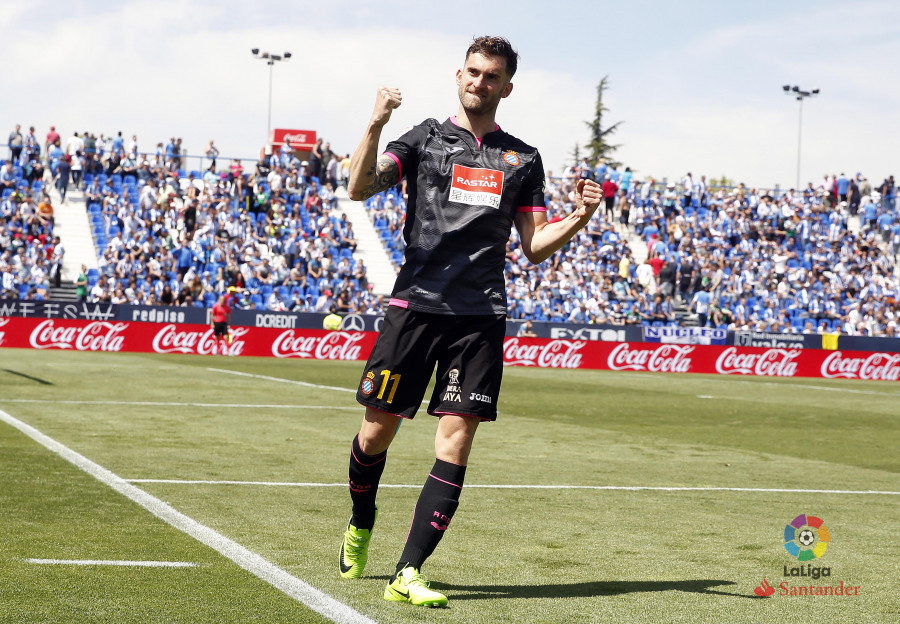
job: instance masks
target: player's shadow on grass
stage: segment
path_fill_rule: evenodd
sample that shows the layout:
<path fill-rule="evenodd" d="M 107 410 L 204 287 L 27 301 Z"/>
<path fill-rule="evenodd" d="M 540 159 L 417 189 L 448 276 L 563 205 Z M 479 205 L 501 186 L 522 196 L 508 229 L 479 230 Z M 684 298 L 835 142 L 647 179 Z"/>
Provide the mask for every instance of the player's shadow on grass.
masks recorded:
<path fill-rule="evenodd" d="M 3 371 L 8 373 L 14 375 L 33 381 L 42 385 L 54 385 L 52 382 L 8 368 L 4 368 Z"/>
<path fill-rule="evenodd" d="M 431 586 L 436 590 L 453 592 L 450 597 L 454 600 L 468 600 L 510 598 L 563 598 L 611 596 L 634 593 L 674 591 L 759 599 L 755 594 L 744 594 L 712 589 L 716 587 L 736 585 L 733 581 L 719 580 L 683 580 L 681 581 L 602 581 L 582 583 L 537 585 L 458 585 L 432 582 Z"/>

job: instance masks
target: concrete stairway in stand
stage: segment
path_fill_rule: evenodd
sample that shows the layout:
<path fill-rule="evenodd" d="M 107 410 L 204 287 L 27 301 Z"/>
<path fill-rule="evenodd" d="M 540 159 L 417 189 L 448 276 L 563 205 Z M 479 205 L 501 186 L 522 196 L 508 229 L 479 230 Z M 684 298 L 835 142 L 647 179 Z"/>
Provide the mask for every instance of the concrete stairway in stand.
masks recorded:
<path fill-rule="evenodd" d="M 364 203 L 350 200 L 344 188 L 339 188 L 336 192 L 338 206 L 332 213 L 339 215 L 344 212 L 352 224 L 357 243 L 355 255 L 362 259 L 367 269 L 367 279 L 373 286 L 374 294 L 389 295 L 393 287 L 397 272 L 387 253 L 367 212 Z"/>
<path fill-rule="evenodd" d="M 98 268 L 98 259 L 85 202 L 84 194 L 70 183 L 65 202 L 61 202 L 60 196 L 54 185 L 48 181 L 47 185 L 54 208 L 54 234 L 60 237 L 61 242 L 65 249 L 63 261 L 63 270 L 61 280 L 63 284 L 73 284 L 79 274 L 81 266 L 85 265 L 89 268 Z"/>

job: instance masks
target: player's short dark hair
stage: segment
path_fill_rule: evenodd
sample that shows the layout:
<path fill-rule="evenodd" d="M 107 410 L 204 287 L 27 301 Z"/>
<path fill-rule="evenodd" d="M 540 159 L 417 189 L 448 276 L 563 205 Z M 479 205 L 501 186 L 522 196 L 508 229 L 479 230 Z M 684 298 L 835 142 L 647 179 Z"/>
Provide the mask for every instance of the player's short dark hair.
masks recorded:
<path fill-rule="evenodd" d="M 466 55 L 466 61 L 472 53 L 478 53 L 487 56 L 499 56 L 506 59 L 507 72 L 510 79 L 512 78 L 516 71 L 519 56 L 507 39 L 499 36 L 481 36 L 473 38 L 473 42 L 468 49 Z"/>

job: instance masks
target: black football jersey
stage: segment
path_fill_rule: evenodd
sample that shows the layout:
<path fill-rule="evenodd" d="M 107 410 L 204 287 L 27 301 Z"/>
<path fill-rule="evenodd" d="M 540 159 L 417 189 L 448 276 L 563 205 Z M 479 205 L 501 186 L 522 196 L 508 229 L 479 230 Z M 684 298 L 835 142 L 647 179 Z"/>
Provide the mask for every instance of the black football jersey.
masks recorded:
<path fill-rule="evenodd" d="M 392 293 L 393 303 L 424 312 L 462 315 L 507 314 L 504 275 L 506 247 L 517 211 L 545 211 L 543 167 L 539 151 L 498 128 L 478 141 L 473 134 L 449 119 L 442 123 L 429 118 L 388 144 L 385 153 L 394 156 L 407 180 L 408 202 L 403 234 L 406 242 L 405 258 Z"/>

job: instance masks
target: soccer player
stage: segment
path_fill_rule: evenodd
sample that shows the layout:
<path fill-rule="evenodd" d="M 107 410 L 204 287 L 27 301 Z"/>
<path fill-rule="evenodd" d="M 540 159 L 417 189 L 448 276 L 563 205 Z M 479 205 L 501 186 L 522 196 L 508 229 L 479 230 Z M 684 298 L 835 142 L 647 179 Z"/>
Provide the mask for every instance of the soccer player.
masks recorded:
<path fill-rule="evenodd" d="M 575 210 L 560 221 L 548 223 L 544 199 L 544 171 L 539 151 L 502 130 L 494 121 L 498 103 L 511 94 L 518 56 L 506 39 L 488 36 L 476 38 L 467 50 L 464 67 L 456 72 L 459 101 L 458 114 L 442 122 L 429 118 L 389 143 L 383 155 L 376 154 L 381 133 L 402 98 L 398 88 L 380 87 L 365 135 L 352 157 L 348 193 L 353 200 L 363 200 L 407 179 L 408 203 L 403 235 L 406 241 L 405 258 L 394 287 L 382 329 L 362 375 L 356 398 L 366 409 L 360 432 L 352 441 L 348 478 L 353 511 L 340 548 L 340 575 L 355 579 L 362 574 L 377 513 L 376 494 L 390 445 L 402 420 L 414 418 L 436 366 L 436 385 L 426 411 L 439 418 L 435 442 L 436 459 L 419 496 L 408 537 L 383 598 L 432 608 L 448 604 L 446 596 L 431 589 L 420 571 L 449 526 L 458 505 L 473 439 L 480 421 L 495 421 L 503 366 L 502 352 L 507 306 L 503 273 L 506 247 L 513 224 L 517 228 L 524 253 L 536 265 L 549 257 L 586 225 L 602 200 L 602 189 L 590 179 L 577 182 Z"/>
<path fill-rule="evenodd" d="M 228 346 L 231 342 L 230 338 L 229 327 L 231 316 L 231 310 L 228 301 L 231 295 L 220 295 L 211 312 L 211 324 L 219 354 L 228 354 Z"/>

